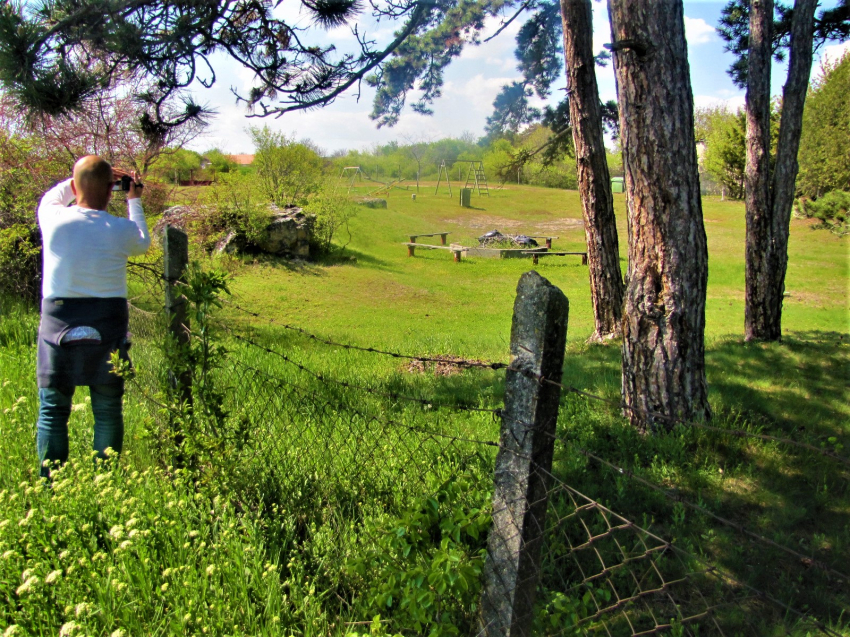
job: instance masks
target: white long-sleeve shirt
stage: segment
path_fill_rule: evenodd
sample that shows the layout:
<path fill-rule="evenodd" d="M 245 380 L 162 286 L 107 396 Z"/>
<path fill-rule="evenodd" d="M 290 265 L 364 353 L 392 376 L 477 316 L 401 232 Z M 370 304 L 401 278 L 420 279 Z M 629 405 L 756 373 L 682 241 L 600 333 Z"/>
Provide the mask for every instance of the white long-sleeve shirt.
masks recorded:
<path fill-rule="evenodd" d="M 68 205 L 75 199 L 69 179 L 55 186 L 44 195 L 38 207 L 38 222 L 41 229 L 43 242 L 43 298 L 106 298 L 127 296 L 127 257 L 145 254 L 151 241 L 140 199 L 128 199 L 128 219 L 114 217 L 106 212 Z"/>

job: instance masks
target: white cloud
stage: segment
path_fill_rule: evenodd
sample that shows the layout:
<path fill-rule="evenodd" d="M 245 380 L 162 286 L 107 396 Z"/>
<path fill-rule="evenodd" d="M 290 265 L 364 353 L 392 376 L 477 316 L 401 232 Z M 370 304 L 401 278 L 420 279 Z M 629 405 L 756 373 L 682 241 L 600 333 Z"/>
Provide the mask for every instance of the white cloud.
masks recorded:
<path fill-rule="evenodd" d="M 691 18 L 684 16 L 686 36 L 689 45 L 693 45 L 704 44 L 710 42 L 714 39 L 715 32 L 715 28 L 709 24 L 704 20 L 700 18 Z"/>
<path fill-rule="evenodd" d="M 710 107 L 725 106 L 729 111 L 734 112 L 744 107 L 745 101 L 745 94 L 733 95 L 727 98 L 721 98 L 714 95 L 694 95 L 694 105 L 696 108 L 703 107 Z"/>
<path fill-rule="evenodd" d="M 822 60 L 827 59 L 832 62 L 839 60 L 844 55 L 850 52 L 850 41 L 839 44 L 837 44 L 824 47 L 820 54 L 820 59 Z"/>
<path fill-rule="evenodd" d="M 519 76 L 509 77 L 485 77 L 481 72 L 476 75 L 468 78 L 464 82 L 449 81 L 444 85 L 443 92 L 444 96 L 448 97 L 457 96 L 472 109 L 488 115 L 492 108 L 492 103 L 503 86 L 519 79 Z"/>

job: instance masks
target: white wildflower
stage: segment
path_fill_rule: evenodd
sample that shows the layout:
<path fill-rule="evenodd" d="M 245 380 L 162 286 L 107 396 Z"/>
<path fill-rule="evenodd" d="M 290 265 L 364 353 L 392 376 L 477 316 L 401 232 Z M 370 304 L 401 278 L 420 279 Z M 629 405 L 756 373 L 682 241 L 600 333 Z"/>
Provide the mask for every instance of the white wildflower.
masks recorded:
<path fill-rule="evenodd" d="M 62 625 L 60 629 L 59 636 L 62 637 L 70 637 L 75 634 L 79 632 L 82 628 L 77 622 L 73 620 Z"/>
<path fill-rule="evenodd" d="M 86 602 L 82 602 L 77 604 L 74 608 L 74 613 L 77 618 L 83 615 L 88 613 L 92 608 L 91 604 Z"/>
<path fill-rule="evenodd" d="M 123 629 L 117 629 L 111 633 L 109 637 L 123 637 L 127 634 L 126 633 Z"/>
<path fill-rule="evenodd" d="M 47 575 L 45 579 L 45 583 L 49 584 L 53 584 L 60 578 L 62 574 L 62 570 L 54 570 Z"/>
<path fill-rule="evenodd" d="M 13 637 L 17 635 L 23 635 L 20 628 L 17 624 L 13 624 L 8 626 L 4 632 L 3 631 L 2 637 Z"/>
<path fill-rule="evenodd" d="M 25 581 L 22 585 L 17 588 L 16 593 L 19 597 L 24 595 L 30 592 L 40 581 L 38 577 L 32 576 Z"/>
<path fill-rule="evenodd" d="M 206 573 L 208 576 L 212 576 L 214 574 L 216 569 L 214 564 L 210 564 L 206 569 Z"/>

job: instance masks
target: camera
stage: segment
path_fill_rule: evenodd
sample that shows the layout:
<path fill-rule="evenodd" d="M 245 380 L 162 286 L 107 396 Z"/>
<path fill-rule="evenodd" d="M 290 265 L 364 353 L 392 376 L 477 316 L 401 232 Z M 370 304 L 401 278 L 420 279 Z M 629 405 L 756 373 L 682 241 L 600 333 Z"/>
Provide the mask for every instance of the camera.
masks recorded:
<path fill-rule="evenodd" d="M 121 191 L 128 192 L 130 189 L 130 185 L 132 181 L 130 177 L 125 175 L 120 178 L 115 180 L 113 184 L 112 191 Z M 140 189 L 143 188 L 143 184 L 137 182 L 136 187 Z"/>

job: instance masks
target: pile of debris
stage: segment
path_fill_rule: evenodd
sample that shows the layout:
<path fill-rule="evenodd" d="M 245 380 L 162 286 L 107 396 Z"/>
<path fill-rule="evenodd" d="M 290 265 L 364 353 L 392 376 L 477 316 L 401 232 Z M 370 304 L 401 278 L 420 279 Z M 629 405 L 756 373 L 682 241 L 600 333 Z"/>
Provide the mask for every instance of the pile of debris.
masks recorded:
<path fill-rule="evenodd" d="M 494 230 L 486 233 L 478 238 L 479 243 L 479 247 L 504 247 L 510 245 L 519 248 L 531 248 L 538 247 L 538 243 L 533 239 L 525 235 L 515 235 L 503 234 L 494 229 Z"/>

